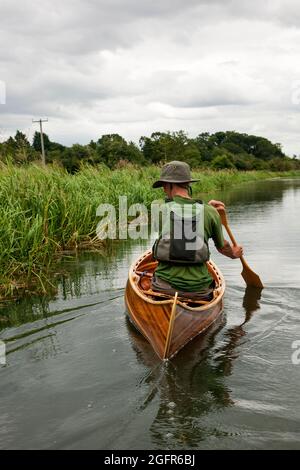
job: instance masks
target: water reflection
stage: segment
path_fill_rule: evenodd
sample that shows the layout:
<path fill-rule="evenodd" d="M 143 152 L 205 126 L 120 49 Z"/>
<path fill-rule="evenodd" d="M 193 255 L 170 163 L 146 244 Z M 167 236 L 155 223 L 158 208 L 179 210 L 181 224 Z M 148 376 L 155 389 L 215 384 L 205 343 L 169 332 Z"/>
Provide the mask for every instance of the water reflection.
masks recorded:
<path fill-rule="evenodd" d="M 51 281 L 58 290 L 43 296 L 37 295 L 28 295 L 12 300 L 2 301 L 0 305 L 0 331 L 7 328 L 14 327 L 44 319 L 70 311 L 74 311 L 83 306 L 88 307 L 115 297 L 115 291 L 118 295 L 120 290 L 124 288 L 128 273 L 128 267 L 135 252 L 141 253 L 145 248 L 145 242 L 128 240 L 107 245 L 106 249 L 102 252 L 84 252 L 62 255 L 58 267 L 58 272 Z"/>
<path fill-rule="evenodd" d="M 278 179 L 273 179 L 262 181 L 244 183 L 241 185 L 233 188 L 229 191 L 218 191 L 217 195 L 220 200 L 224 200 L 228 206 L 234 206 L 238 205 L 249 206 L 249 205 L 254 206 L 256 205 L 265 207 L 270 203 L 273 205 L 282 202 L 286 193 L 288 193 L 299 190 L 300 186 L 300 179 Z M 216 192 L 210 196 L 216 199 Z M 207 195 L 204 194 L 204 200 L 208 199 Z"/>
<path fill-rule="evenodd" d="M 247 287 L 246 287 L 244 296 L 243 301 L 243 307 L 245 311 L 245 320 L 243 324 L 242 325 L 246 324 L 252 317 L 255 312 L 260 309 L 260 306 L 259 301 L 261 298 L 261 294 L 263 290 L 263 288 L 258 288 L 250 286 L 249 286 Z"/>
<path fill-rule="evenodd" d="M 129 336 L 138 361 L 146 367 L 147 371 L 139 384 L 147 387 L 148 391 L 145 398 L 139 406 L 139 410 L 144 410 L 154 402 L 158 401 L 158 409 L 150 429 L 154 446 L 166 448 L 196 448 L 200 442 L 210 436 L 227 435 L 226 431 L 210 427 L 206 420 L 206 416 L 213 412 L 217 412 L 235 404 L 230 395 L 230 390 L 226 384 L 226 377 L 232 373 L 234 362 L 239 353 L 239 348 L 246 333 L 243 326 L 250 321 L 256 311 L 260 309 L 261 289 L 253 288 L 247 288 L 244 295 L 243 304 L 245 315 L 242 323 L 226 330 L 226 319 L 223 315 L 205 334 L 200 336 L 188 345 L 173 359 L 166 363 L 160 362 L 147 341 L 134 328 L 127 320 L 127 327 Z"/>

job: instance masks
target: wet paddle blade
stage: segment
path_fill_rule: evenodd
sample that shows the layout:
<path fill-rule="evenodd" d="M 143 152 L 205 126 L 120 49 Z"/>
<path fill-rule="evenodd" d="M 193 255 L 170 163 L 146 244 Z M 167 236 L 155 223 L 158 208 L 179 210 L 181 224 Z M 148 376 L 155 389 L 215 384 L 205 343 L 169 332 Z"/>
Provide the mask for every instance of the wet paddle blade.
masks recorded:
<path fill-rule="evenodd" d="M 261 280 L 260 281 L 260 277 L 248 267 L 245 267 L 244 265 L 244 267 L 241 274 L 244 279 L 247 286 L 262 288 L 264 287 Z"/>

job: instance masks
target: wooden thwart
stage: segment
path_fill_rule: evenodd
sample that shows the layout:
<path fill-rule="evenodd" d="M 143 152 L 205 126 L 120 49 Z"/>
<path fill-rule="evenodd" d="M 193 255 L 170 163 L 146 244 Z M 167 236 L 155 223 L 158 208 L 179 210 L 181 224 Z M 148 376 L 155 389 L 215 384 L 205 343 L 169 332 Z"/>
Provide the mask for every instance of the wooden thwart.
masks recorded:
<path fill-rule="evenodd" d="M 174 297 L 174 295 L 167 294 L 154 291 L 150 289 L 148 290 L 142 290 L 142 291 L 145 295 L 149 295 L 153 296 L 158 297 L 169 299 L 173 299 Z M 178 295 L 178 300 L 185 303 L 205 304 L 211 303 L 210 302 L 210 301 L 199 300 L 195 300 L 191 299 L 181 296 L 179 297 Z"/>

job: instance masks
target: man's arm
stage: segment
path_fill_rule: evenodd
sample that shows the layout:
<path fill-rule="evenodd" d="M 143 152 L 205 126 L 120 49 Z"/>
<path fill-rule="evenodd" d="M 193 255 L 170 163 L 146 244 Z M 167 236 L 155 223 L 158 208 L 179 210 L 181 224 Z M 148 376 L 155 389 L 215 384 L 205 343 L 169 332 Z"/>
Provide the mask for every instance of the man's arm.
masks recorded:
<path fill-rule="evenodd" d="M 224 246 L 221 248 L 217 248 L 218 251 L 225 256 L 226 256 L 232 259 L 240 258 L 243 254 L 243 248 L 240 246 L 233 246 L 226 240 L 224 240 Z"/>
<path fill-rule="evenodd" d="M 216 245 L 217 250 L 222 254 L 232 259 L 240 258 L 243 254 L 243 248 L 240 246 L 233 246 L 226 240 L 224 240 L 224 244 L 222 248 L 218 248 Z M 225 204 L 221 201 L 215 200 L 211 200 L 207 203 L 216 209 L 225 209 Z"/>

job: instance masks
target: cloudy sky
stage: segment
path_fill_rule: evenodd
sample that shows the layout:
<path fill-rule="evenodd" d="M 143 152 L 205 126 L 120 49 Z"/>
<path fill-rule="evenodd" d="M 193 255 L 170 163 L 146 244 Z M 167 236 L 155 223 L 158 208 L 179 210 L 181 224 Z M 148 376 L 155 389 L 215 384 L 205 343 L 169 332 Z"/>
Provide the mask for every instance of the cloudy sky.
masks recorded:
<path fill-rule="evenodd" d="M 44 126 L 51 139 L 67 144 L 86 143 L 106 133 L 119 133 L 127 139 L 137 141 L 141 135 L 150 135 L 153 131 L 184 130 L 192 137 L 204 131 L 233 130 L 265 136 L 276 142 L 281 142 L 286 153 L 300 155 L 299 131 L 300 127 L 300 0 L 42 0 L 0 0 L 0 96 L 6 86 L 6 104 L 0 104 L 0 140 L 20 129 L 31 138 L 36 128 L 31 118 L 48 117 L 50 121 Z"/>

